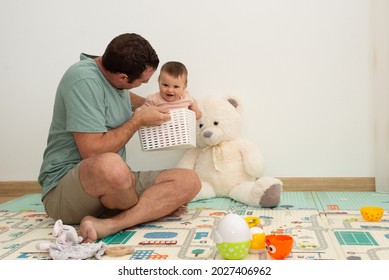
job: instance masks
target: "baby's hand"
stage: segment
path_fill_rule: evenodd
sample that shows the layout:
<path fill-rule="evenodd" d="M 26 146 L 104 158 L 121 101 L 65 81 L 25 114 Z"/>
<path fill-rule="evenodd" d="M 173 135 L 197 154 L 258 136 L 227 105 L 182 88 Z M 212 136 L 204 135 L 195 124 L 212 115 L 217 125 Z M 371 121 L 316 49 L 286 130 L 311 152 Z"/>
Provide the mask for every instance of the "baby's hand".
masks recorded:
<path fill-rule="evenodd" d="M 200 110 L 196 110 L 198 111 L 195 111 L 196 115 L 196 120 L 202 119 L 201 118 L 202 116 L 202 112 Z"/>

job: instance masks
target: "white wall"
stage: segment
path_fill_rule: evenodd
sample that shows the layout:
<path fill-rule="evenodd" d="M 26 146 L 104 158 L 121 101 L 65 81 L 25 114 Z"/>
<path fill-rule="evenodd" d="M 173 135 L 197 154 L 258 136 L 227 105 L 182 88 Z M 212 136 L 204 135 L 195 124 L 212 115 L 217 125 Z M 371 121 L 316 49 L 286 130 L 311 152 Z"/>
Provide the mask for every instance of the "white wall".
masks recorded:
<path fill-rule="evenodd" d="M 389 1 L 385 0 L 374 0 L 372 12 L 373 34 L 374 66 L 373 72 L 374 98 L 374 129 L 375 163 L 376 191 L 383 192 L 389 193 L 389 109 L 389 50 L 389 16 Z"/>
<path fill-rule="evenodd" d="M 0 162 L 0 180 L 35 180 L 38 174 L 52 114 L 52 108 L 57 83 L 68 66 L 77 61 L 80 51 L 100 55 L 114 36 L 126 32 L 139 33 L 149 40 L 158 52 L 162 63 L 168 60 L 180 60 L 189 67 L 189 88 L 196 97 L 237 94 L 245 106 L 242 136 L 256 142 L 265 156 L 267 175 L 278 176 L 334 177 L 339 176 L 374 176 L 374 149 L 371 100 L 372 92 L 371 0 L 306 0 L 282 1 L 246 0 L 235 1 L 219 0 L 144 0 L 140 1 L 118 0 L 107 1 L 85 0 L 58 1 L 54 0 L 2 0 L 0 4 L 0 96 L 0 125 L 1 129 Z M 168 152 L 141 152 L 138 137 L 127 144 L 137 152 L 128 152 L 128 160 L 134 169 L 167 168 L 174 165 L 184 151 Z M 138 93 L 144 95 L 157 89 L 156 76 L 147 85 L 139 88 Z"/>

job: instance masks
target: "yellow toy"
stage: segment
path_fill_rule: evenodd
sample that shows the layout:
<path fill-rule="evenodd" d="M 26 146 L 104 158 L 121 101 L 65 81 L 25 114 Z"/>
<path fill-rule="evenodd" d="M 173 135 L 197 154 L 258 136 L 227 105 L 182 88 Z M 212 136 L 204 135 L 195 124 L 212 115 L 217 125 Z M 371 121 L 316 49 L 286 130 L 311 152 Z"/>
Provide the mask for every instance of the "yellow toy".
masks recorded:
<path fill-rule="evenodd" d="M 367 221 L 380 221 L 384 213 L 384 209 L 380 207 L 374 206 L 363 206 L 365 207 L 361 207 L 360 210 L 362 217 Z"/>
<path fill-rule="evenodd" d="M 265 251 L 266 247 L 265 241 L 266 239 L 266 235 L 263 230 L 261 225 L 260 220 L 258 217 L 250 216 L 244 218 L 250 229 L 250 234 L 251 238 L 250 245 L 249 253 L 254 254 L 256 254 Z"/>

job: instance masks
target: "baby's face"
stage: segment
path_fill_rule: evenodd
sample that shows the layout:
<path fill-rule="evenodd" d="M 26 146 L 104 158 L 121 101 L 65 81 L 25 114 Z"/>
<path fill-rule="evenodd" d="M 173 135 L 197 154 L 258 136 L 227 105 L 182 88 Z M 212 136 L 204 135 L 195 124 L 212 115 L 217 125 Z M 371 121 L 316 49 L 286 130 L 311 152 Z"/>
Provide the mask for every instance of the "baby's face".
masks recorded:
<path fill-rule="evenodd" d="M 166 73 L 162 72 L 160 75 L 158 80 L 160 93 L 162 98 L 168 102 L 172 102 L 181 99 L 182 96 L 187 86 L 186 79 L 186 77 L 182 76 L 176 78 Z"/>

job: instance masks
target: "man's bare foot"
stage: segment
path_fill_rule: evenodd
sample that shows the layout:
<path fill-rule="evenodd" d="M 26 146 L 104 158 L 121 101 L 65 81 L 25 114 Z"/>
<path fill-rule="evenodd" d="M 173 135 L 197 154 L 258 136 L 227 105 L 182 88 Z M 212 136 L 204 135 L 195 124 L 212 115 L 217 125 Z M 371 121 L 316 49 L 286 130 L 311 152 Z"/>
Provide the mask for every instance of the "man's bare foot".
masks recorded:
<path fill-rule="evenodd" d="M 183 205 L 182 205 L 177 209 L 170 214 L 170 216 L 178 217 L 188 212 L 187 205 L 189 204 L 185 204 Z"/>
<path fill-rule="evenodd" d="M 110 229 L 109 224 L 106 219 L 101 219 L 90 216 L 87 216 L 82 219 L 79 229 L 79 234 L 83 239 L 83 243 L 90 243 L 94 242 L 98 239 L 100 239 L 115 233 Z"/>

